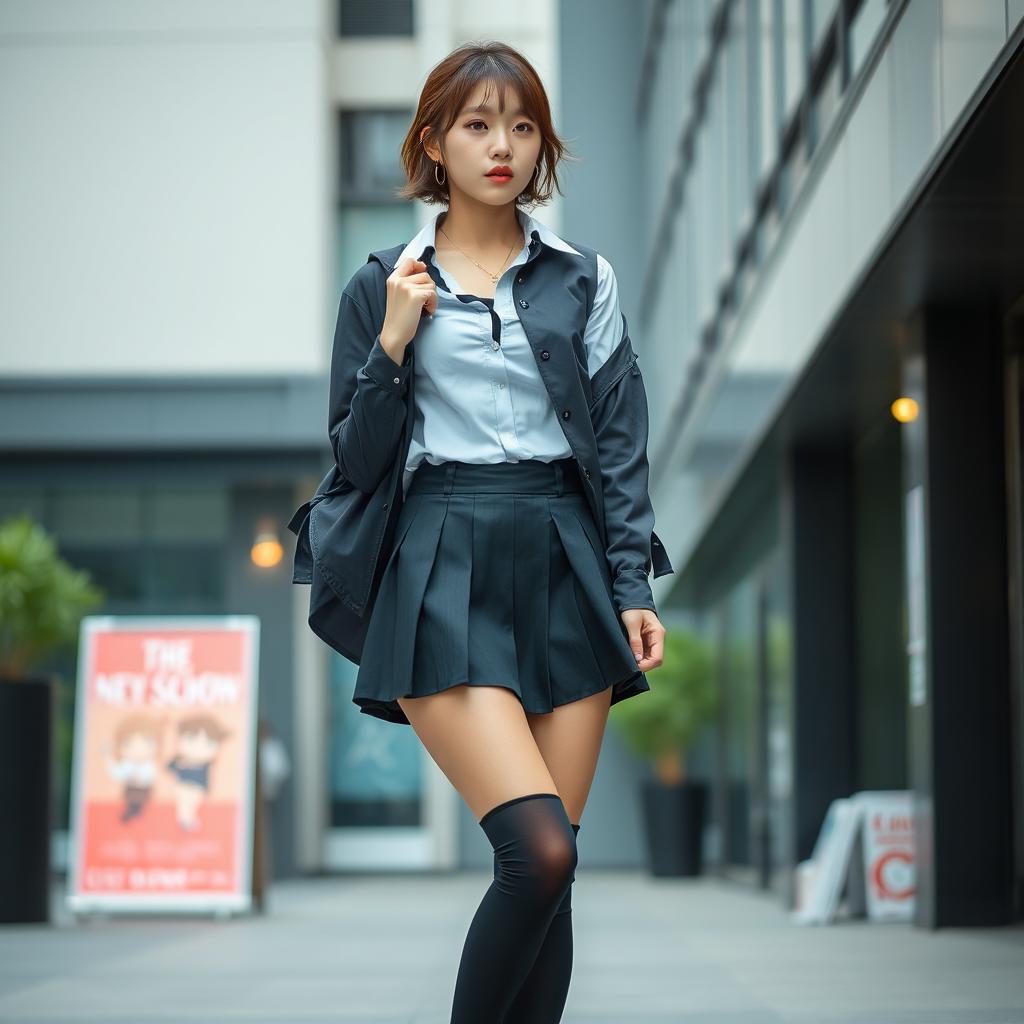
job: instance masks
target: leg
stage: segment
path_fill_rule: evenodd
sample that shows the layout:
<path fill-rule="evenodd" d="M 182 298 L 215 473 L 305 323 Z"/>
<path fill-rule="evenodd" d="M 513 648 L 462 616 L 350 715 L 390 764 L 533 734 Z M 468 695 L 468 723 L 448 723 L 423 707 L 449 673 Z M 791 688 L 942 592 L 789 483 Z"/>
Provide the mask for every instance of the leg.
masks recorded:
<path fill-rule="evenodd" d="M 528 724 L 522 705 L 514 692 L 506 687 L 458 685 L 429 696 L 397 699 L 399 704 L 428 753 L 463 798 L 478 821 L 497 804 L 517 796 L 535 792 L 560 794 Z"/>
<path fill-rule="evenodd" d="M 472 809 L 495 851 L 495 876 L 476 912 L 465 941 L 454 992 L 452 1024 L 498 1024 L 530 970 L 569 882 L 576 863 L 575 837 L 564 806 L 526 720 L 520 701 L 510 689 L 496 686 L 472 687 L 461 685 L 423 698 L 402 698 L 399 703 L 426 749 Z"/>
<path fill-rule="evenodd" d="M 610 689 L 561 707 L 546 715 L 527 715 L 529 724 L 569 813 L 574 831 L 578 833 L 579 821 L 591 787 L 607 719 L 611 693 Z M 564 1008 L 571 976 L 573 960 L 573 941 L 570 884 L 552 922 L 532 968 L 504 1019 L 505 1024 L 558 1024 Z"/>

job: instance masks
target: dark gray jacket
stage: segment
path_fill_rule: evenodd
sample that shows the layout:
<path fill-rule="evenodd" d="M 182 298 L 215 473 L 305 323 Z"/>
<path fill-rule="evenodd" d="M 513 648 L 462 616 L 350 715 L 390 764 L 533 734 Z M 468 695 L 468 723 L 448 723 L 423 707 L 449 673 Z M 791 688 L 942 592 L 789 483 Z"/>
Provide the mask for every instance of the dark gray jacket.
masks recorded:
<path fill-rule="evenodd" d="M 332 356 L 328 426 L 335 462 L 311 498 L 295 512 L 288 526 L 297 537 L 293 582 L 311 584 L 309 626 L 330 646 L 358 665 L 369 618 L 403 500 L 402 479 L 413 427 L 415 338 L 408 344 L 402 366 L 395 363 L 379 343 L 386 310 L 386 280 L 405 244 L 373 252 L 347 284 L 341 297 Z M 605 546 L 617 609 L 655 608 L 649 580 L 674 571 L 653 526 L 655 520 L 648 489 L 648 407 L 642 376 L 623 315 L 622 339 L 591 379 L 583 339 L 597 285 L 597 258 L 594 249 L 572 242 L 584 260 L 544 244 L 534 231 L 526 263 L 518 267 L 512 288 L 517 312 L 582 479 L 585 494 Z"/>

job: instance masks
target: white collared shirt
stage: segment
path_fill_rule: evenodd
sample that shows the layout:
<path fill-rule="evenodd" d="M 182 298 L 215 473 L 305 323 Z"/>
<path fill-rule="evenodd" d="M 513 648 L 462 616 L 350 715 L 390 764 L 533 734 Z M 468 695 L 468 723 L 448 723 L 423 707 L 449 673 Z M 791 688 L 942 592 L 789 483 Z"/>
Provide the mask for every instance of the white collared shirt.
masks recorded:
<path fill-rule="evenodd" d="M 414 426 L 403 478 L 403 494 L 407 492 L 414 470 L 424 460 L 436 464 L 450 460 L 478 463 L 517 462 L 526 458 L 549 462 L 572 454 L 561 428 L 513 302 L 512 285 L 517 267 L 527 262 L 529 247 L 525 244 L 498 280 L 493 301 L 467 294 L 456 279 L 434 256 L 437 222 L 445 210 L 434 216 L 403 249 L 395 264 L 410 256 L 433 264 L 444 283 L 437 286 L 438 306 L 432 319 L 423 318 L 415 336 L 416 407 Z M 615 274 L 607 260 L 599 254 L 597 290 L 584 336 L 589 373 L 592 377 L 623 337 Z M 516 210 L 527 240 L 535 235 L 541 243 L 582 257 L 573 247 L 525 211 Z"/>

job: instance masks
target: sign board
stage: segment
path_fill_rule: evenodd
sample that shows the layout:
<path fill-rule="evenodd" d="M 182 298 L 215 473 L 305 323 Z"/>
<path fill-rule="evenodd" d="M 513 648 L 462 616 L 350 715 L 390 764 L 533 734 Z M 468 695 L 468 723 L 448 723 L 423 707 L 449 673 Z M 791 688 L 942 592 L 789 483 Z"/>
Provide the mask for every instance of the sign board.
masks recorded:
<path fill-rule="evenodd" d="M 76 699 L 67 902 L 73 911 L 234 911 L 250 909 L 255 777 L 259 620 L 253 616 L 204 617 L 88 616 L 82 620 Z"/>
<path fill-rule="evenodd" d="M 862 809 L 861 827 L 865 893 L 868 917 L 872 920 L 912 920 L 916 882 L 913 834 L 913 811 L 910 791 L 877 791 L 860 793 L 857 797 Z"/>
<path fill-rule="evenodd" d="M 862 791 L 848 798 L 834 800 L 829 807 L 810 859 L 799 863 L 796 874 L 796 905 L 790 917 L 798 923 L 830 923 L 836 919 L 842 895 L 846 889 L 851 916 L 856 916 L 865 907 L 869 919 L 875 921 L 899 920 L 908 921 L 913 918 L 915 887 L 912 801 L 909 791 Z"/>

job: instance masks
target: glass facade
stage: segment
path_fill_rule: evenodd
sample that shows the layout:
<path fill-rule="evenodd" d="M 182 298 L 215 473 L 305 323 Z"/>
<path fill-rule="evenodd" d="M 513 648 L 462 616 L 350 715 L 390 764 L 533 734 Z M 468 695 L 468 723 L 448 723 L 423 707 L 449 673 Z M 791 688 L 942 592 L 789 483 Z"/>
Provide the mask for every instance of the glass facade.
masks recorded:
<path fill-rule="evenodd" d="M 683 427 L 700 432 L 695 406 L 702 379 L 733 324 L 761 266 L 770 258 L 807 176 L 815 152 L 829 132 L 892 6 L 882 0 L 840 4 L 834 0 L 731 0 L 717 4 L 670 0 L 661 6 L 659 31 L 652 50 L 641 125 L 646 205 L 642 214 L 650 237 L 664 242 L 646 278 L 652 301 L 642 303 L 641 325 L 660 362 L 678 369 L 682 377 L 652 383 L 652 450 L 672 448 Z M 740 455 L 743 441 L 760 432 L 788 374 L 785 366 L 774 372 L 745 369 L 732 388 L 741 399 L 730 406 L 744 421 L 725 436 L 715 435 L 715 458 L 688 469 L 711 502 Z"/>
<path fill-rule="evenodd" d="M 901 339 L 901 310 L 868 321 L 858 304 L 870 289 L 873 264 L 936 181 L 967 116 L 983 110 L 1024 10 L 1019 0 L 725 0 L 711 5 L 665 0 L 647 37 L 642 86 L 648 190 L 640 197 L 649 234 L 639 346 L 651 408 L 652 497 L 678 573 L 657 595 L 664 617 L 690 617 L 714 648 L 720 707 L 711 738 L 713 795 L 706 847 L 720 872 L 783 892 L 792 885 L 791 867 L 808 853 L 829 800 L 858 789 L 905 788 L 909 777 L 901 582 L 891 572 L 902 560 L 899 435 L 887 408 L 899 385 L 886 359 Z M 927 295 L 927 259 L 906 272 L 916 294 Z"/>

